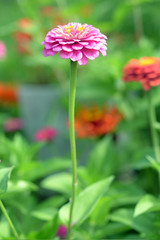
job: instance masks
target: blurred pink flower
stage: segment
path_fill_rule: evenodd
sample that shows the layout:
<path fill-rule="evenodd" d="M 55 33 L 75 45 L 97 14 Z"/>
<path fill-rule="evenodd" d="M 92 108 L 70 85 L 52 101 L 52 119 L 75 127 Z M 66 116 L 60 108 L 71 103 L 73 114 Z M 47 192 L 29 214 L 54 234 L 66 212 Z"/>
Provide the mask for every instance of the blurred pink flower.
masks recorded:
<path fill-rule="evenodd" d="M 56 236 L 57 236 L 61 239 L 65 239 L 67 234 L 67 229 L 64 225 L 60 225 L 58 228 L 57 233 L 56 231 Z"/>
<path fill-rule="evenodd" d="M 21 130 L 23 126 L 22 121 L 20 118 L 11 118 L 7 120 L 6 120 L 3 126 L 3 127 L 6 133 L 7 132 L 12 132 L 16 131 Z"/>
<path fill-rule="evenodd" d="M 5 45 L 1 40 L 0 42 L 0 60 L 3 60 L 5 58 L 6 54 L 6 49 Z"/>
<path fill-rule="evenodd" d="M 69 23 L 66 25 L 57 27 L 48 32 L 46 36 L 44 42 L 43 40 L 42 45 L 44 45 L 43 54 L 46 57 L 50 55 L 52 56 L 59 52 L 60 52 L 60 57 L 64 59 L 69 59 L 69 58 L 73 61 L 78 61 L 79 65 L 83 65 L 87 64 L 88 60 L 89 59 L 93 60 L 99 56 L 99 51 L 104 57 L 106 54 L 106 49 L 107 51 L 106 42 L 107 37 L 101 33 L 99 29 L 96 28 L 91 25 L 76 23 Z"/>
<path fill-rule="evenodd" d="M 35 136 L 35 140 L 38 141 L 51 141 L 56 135 L 56 130 L 51 127 L 45 127 L 40 129 L 36 132 Z"/>

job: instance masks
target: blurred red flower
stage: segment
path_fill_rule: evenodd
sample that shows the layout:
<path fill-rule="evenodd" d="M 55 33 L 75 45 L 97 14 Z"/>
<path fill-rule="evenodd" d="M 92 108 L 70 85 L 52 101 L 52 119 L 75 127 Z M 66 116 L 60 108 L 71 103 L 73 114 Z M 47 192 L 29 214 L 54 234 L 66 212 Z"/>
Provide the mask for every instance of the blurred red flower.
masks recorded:
<path fill-rule="evenodd" d="M 32 35 L 27 32 L 27 31 L 31 26 L 32 21 L 30 19 L 26 18 L 21 18 L 23 19 L 19 19 L 17 24 L 19 29 L 19 31 L 15 32 L 13 36 L 15 40 L 17 47 L 18 52 L 22 54 L 26 54 L 30 53 L 29 48 L 29 44 L 32 38 Z"/>
<path fill-rule="evenodd" d="M 38 141 L 48 141 L 48 142 L 52 140 L 56 135 L 57 133 L 55 129 L 51 127 L 45 127 L 40 129 L 36 132 L 35 136 L 35 140 Z"/>
<path fill-rule="evenodd" d="M 64 225 L 60 225 L 58 228 L 57 233 L 56 231 L 56 236 L 57 236 L 61 239 L 65 239 L 67 234 L 67 229 Z"/>
<path fill-rule="evenodd" d="M 2 104 L 5 103 L 9 104 L 12 103 L 16 103 L 17 101 L 17 90 L 15 86 L 7 85 L 3 84 L 5 83 L 0 83 L 0 101 Z"/>
<path fill-rule="evenodd" d="M 11 118 L 7 119 L 4 123 L 3 127 L 6 133 L 7 132 L 12 132 L 16 131 L 21 130 L 23 126 L 22 121 L 20 118 Z"/>
<path fill-rule="evenodd" d="M 41 15 L 44 17 L 51 16 L 54 10 L 54 7 L 52 6 L 46 6 L 42 8 L 41 11 Z"/>
<path fill-rule="evenodd" d="M 160 58 L 148 57 L 143 57 L 138 60 L 136 59 L 132 59 L 124 66 L 123 71 L 123 80 L 124 82 L 131 81 L 139 81 L 142 85 L 143 89 L 146 91 L 155 86 L 160 85 Z"/>
<path fill-rule="evenodd" d="M 22 32 L 19 31 L 19 32 L 14 33 L 14 38 L 16 42 L 18 52 L 24 54 L 29 53 L 28 45 L 30 41 L 32 38 L 33 37 L 29 34 Z"/>
<path fill-rule="evenodd" d="M 98 106 L 93 106 L 89 108 L 85 107 L 81 108 L 77 113 L 75 117 L 75 127 L 76 133 L 79 138 L 102 136 L 110 132 L 114 131 L 118 123 L 122 120 L 122 116 L 118 111 L 116 108 L 108 108 L 104 107 L 103 109 L 98 108 Z"/>

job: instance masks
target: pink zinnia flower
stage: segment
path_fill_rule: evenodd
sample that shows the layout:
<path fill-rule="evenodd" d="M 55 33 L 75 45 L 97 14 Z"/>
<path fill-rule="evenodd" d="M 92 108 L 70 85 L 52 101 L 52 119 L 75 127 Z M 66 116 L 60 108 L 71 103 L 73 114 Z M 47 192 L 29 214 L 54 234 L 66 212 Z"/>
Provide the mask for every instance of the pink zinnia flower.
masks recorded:
<path fill-rule="evenodd" d="M 44 45 L 43 54 L 46 58 L 50 55 L 52 56 L 59 52 L 60 52 L 60 57 L 64 59 L 70 59 L 73 61 L 78 61 L 79 65 L 84 65 L 88 62 L 88 58 L 89 59 L 93 60 L 99 56 L 99 51 L 104 57 L 106 54 L 106 49 L 107 51 L 106 42 L 107 37 L 101 33 L 99 29 L 96 28 L 91 25 L 76 23 L 69 23 L 66 25 L 57 27 L 48 32 L 46 36 L 44 42 L 43 40 L 42 45 Z"/>
<path fill-rule="evenodd" d="M 64 225 L 60 225 L 58 228 L 57 233 L 56 231 L 56 236 L 57 236 L 61 239 L 65 239 L 67 234 L 67 229 Z"/>
<path fill-rule="evenodd" d="M 12 132 L 16 131 L 21 130 L 23 126 L 22 121 L 20 118 L 11 118 L 7 120 L 6 120 L 3 126 L 3 127 L 6 133 L 7 132 Z"/>
<path fill-rule="evenodd" d="M 35 140 L 38 141 L 51 141 L 56 135 L 56 130 L 51 127 L 45 127 L 40 129 L 36 132 L 35 136 Z"/>
<path fill-rule="evenodd" d="M 6 54 L 6 48 L 3 42 L 1 40 L 0 42 L 0 60 L 3 60 L 5 58 Z"/>

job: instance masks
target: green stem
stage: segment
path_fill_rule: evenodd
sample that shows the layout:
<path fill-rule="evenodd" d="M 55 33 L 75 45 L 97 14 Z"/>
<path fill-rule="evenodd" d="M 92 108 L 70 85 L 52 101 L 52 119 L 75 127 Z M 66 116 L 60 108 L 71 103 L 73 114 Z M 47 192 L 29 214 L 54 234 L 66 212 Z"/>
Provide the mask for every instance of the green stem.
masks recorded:
<path fill-rule="evenodd" d="M 0 201 L 0 207 L 8 222 L 17 240 L 20 240 L 18 235 L 12 222 L 3 204 L 1 200 Z"/>
<path fill-rule="evenodd" d="M 139 2 L 139 0 L 138 1 L 132 0 L 131 1 L 133 8 L 133 16 L 134 24 L 135 32 L 136 40 L 139 44 L 140 39 L 143 37 L 144 33 L 143 29 L 142 16 L 141 8 Z"/>
<path fill-rule="evenodd" d="M 71 152 L 72 166 L 72 194 L 70 210 L 69 216 L 68 233 L 68 238 L 66 239 L 70 240 L 71 238 L 71 232 L 72 224 L 73 212 L 76 195 L 77 177 L 77 172 L 76 165 L 77 167 L 76 158 L 76 150 L 75 135 L 74 120 L 75 104 L 76 86 L 77 65 L 77 60 L 76 62 L 71 61 L 71 71 L 70 84 L 69 103 L 69 123 L 70 141 Z"/>
<path fill-rule="evenodd" d="M 156 119 L 156 115 L 155 110 L 152 99 L 152 93 L 150 89 L 148 92 L 148 106 L 149 110 L 150 126 L 151 130 L 152 142 L 154 149 L 154 151 L 156 159 L 157 162 L 160 163 L 160 152 L 159 143 L 158 134 L 156 129 L 155 126 L 157 122 Z M 158 195 L 159 197 L 160 183 L 160 174 L 158 171 Z"/>
<path fill-rule="evenodd" d="M 154 149 L 155 155 L 157 162 L 159 162 L 160 164 L 160 154 L 159 141 L 157 132 L 155 128 L 155 125 L 157 121 L 156 120 L 156 115 L 153 103 L 152 98 L 151 90 L 149 90 L 147 94 L 148 96 L 148 106 L 149 112 L 150 126 L 151 130 L 152 142 Z"/>

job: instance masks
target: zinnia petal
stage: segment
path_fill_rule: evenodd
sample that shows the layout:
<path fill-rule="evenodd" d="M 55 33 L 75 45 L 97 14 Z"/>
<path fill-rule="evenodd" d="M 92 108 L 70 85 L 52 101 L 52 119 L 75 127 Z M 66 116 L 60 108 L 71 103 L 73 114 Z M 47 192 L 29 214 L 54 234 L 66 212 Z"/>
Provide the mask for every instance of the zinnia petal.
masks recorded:
<path fill-rule="evenodd" d="M 87 48 L 83 49 L 83 52 L 86 57 L 92 60 L 93 60 L 97 57 L 99 56 L 99 52 L 97 50 L 91 49 L 85 49 Z"/>
<path fill-rule="evenodd" d="M 42 54 L 45 56 L 43 57 L 48 57 L 49 56 L 48 52 L 46 48 L 44 48 L 42 52 Z"/>
<path fill-rule="evenodd" d="M 73 54 L 71 58 L 72 61 L 77 61 L 81 59 L 83 55 L 81 51 L 78 50 L 76 51 L 77 50 L 73 51 Z"/>
<path fill-rule="evenodd" d="M 65 45 L 64 46 L 63 44 L 62 49 L 68 52 L 72 52 L 73 50 L 71 45 L 67 44 Z"/>
<path fill-rule="evenodd" d="M 99 50 L 102 55 L 105 56 L 106 56 L 107 52 L 106 54 L 106 50 L 102 49 Z"/>
<path fill-rule="evenodd" d="M 79 50 L 83 48 L 83 45 L 79 44 L 80 43 L 75 43 L 76 44 L 72 45 L 72 48 L 75 50 Z"/>
<path fill-rule="evenodd" d="M 63 50 L 61 51 L 60 52 L 60 57 L 64 59 L 67 59 L 71 57 L 73 53 L 74 52 L 68 52 Z"/>
<path fill-rule="evenodd" d="M 59 46 L 53 47 L 53 51 L 58 52 L 62 50 L 62 46 L 58 45 Z"/>
<path fill-rule="evenodd" d="M 83 57 L 79 60 L 78 61 L 79 64 L 82 65 L 86 65 L 88 61 L 88 59 L 84 54 Z"/>

